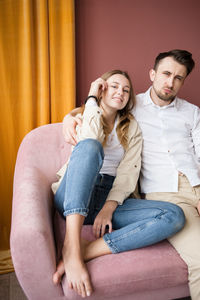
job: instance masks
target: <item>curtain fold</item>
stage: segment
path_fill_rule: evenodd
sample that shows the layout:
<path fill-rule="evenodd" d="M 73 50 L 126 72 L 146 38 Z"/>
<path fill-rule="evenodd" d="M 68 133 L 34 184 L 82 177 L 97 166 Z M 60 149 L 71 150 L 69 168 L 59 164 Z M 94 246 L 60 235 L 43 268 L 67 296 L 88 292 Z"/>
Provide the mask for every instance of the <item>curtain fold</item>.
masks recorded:
<path fill-rule="evenodd" d="M 50 0 L 49 3 L 49 32 L 50 54 L 50 63 L 51 69 L 50 73 L 51 91 L 51 121 L 55 123 L 57 119 L 58 120 L 63 118 L 63 112 L 70 111 L 75 107 L 75 101 L 67 101 L 66 99 L 75 99 L 75 59 L 74 55 L 75 51 L 74 26 L 75 21 L 74 18 L 74 1 Z M 64 101 L 62 99 L 66 100 Z"/>
<path fill-rule="evenodd" d="M 12 190 L 14 167 L 18 148 L 23 138 L 30 130 L 41 125 L 53 122 L 61 122 L 65 114 L 75 107 L 75 63 L 74 0 L 0 0 L 0 6 L 0 109 L 1 113 L 0 124 L 1 159 L 0 184 L 1 191 L 0 204 L 0 274 L 13 270 L 10 256 L 9 243 L 12 196 Z"/>

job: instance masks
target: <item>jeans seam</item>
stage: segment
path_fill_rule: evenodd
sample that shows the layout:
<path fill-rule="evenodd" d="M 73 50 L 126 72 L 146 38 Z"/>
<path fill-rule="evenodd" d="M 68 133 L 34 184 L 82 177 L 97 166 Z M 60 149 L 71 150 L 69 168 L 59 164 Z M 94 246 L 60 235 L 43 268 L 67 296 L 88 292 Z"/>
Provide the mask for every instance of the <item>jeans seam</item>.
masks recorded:
<path fill-rule="evenodd" d="M 74 209 L 66 210 L 63 214 L 65 217 L 72 214 L 79 214 L 84 216 L 87 217 L 89 210 L 90 209 L 82 208 L 76 208 Z"/>
<path fill-rule="evenodd" d="M 103 236 L 103 238 L 107 245 L 113 254 L 114 253 L 119 253 L 120 252 L 118 248 L 117 249 L 116 244 L 115 246 L 113 242 L 108 236 L 111 234 L 107 234 Z"/>

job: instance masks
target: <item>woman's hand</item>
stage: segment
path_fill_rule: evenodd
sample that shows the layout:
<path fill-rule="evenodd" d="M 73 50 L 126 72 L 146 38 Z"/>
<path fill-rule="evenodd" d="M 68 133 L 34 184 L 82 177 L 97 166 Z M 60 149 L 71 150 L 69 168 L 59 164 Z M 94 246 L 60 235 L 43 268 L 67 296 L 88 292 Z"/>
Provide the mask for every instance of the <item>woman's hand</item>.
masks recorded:
<path fill-rule="evenodd" d="M 91 96 L 92 95 L 97 97 L 98 99 L 101 95 L 102 91 L 106 90 L 107 88 L 107 82 L 101 78 L 96 79 L 93 83 L 92 81 L 88 96 Z"/>
<path fill-rule="evenodd" d="M 93 234 L 94 234 L 96 238 L 102 237 L 105 234 L 106 228 L 107 225 L 109 229 L 109 233 L 113 232 L 112 231 L 112 217 L 113 213 L 116 208 L 118 204 L 116 201 L 112 201 L 110 200 L 106 202 L 103 207 L 98 214 L 95 219 L 93 226 Z"/>

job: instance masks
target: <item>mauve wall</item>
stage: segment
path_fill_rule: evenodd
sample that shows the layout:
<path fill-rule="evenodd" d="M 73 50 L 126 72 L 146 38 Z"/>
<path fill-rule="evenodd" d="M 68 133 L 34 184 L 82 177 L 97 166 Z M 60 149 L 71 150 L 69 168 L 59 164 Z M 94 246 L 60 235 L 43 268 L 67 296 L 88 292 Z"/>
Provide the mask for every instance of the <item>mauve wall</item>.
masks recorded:
<path fill-rule="evenodd" d="M 76 46 L 77 106 L 81 103 L 87 95 L 89 87 L 91 82 L 103 73 L 111 69 L 120 68 L 128 71 L 132 79 L 136 94 L 145 91 L 151 83 L 148 74 L 149 70 L 153 65 L 154 59 L 158 53 L 176 48 L 185 49 L 193 53 L 196 64 L 195 70 L 188 77 L 179 95 L 180 96 L 195 104 L 200 106 L 200 97 L 199 93 L 200 81 L 200 0 L 111 0 L 75 0 L 76 16 Z"/>

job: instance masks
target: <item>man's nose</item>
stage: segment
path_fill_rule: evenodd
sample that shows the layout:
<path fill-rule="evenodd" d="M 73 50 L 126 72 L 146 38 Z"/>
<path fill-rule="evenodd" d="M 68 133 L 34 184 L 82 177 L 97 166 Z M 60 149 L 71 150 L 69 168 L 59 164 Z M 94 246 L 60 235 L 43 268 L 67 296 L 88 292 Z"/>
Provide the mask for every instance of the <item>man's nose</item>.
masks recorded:
<path fill-rule="evenodd" d="M 168 87 L 171 87 L 169 88 L 173 87 L 174 81 L 174 80 L 173 76 L 169 76 L 167 81 Z"/>

